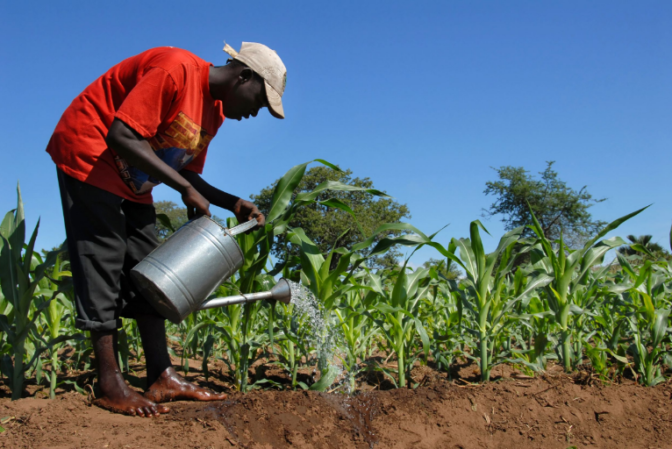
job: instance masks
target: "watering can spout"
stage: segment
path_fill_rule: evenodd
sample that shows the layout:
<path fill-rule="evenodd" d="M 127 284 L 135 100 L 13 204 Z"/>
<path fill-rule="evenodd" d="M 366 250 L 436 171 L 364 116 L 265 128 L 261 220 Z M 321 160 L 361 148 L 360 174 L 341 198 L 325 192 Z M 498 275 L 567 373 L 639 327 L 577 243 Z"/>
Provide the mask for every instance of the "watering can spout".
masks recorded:
<path fill-rule="evenodd" d="M 292 296 L 291 288 L 289 283 L 286 279 L 282 278 L 278 282 L 271 290 L 272 299 L 278 301 L 288 304 L 291 302 Z"/>
<path fill-rule="evenodd" d="M 291 302 L 291 288 L 289 282 L 283 278 L 279 280 L 277 284 L 269 291 L 224 297 L 220 298 L 215 298 L 205 302 L 198 307 L 198 310 L 229 306 L 229 305 L 246 303 L 265 299 L 266 300 L 279 301 L 288 304 Z"/>

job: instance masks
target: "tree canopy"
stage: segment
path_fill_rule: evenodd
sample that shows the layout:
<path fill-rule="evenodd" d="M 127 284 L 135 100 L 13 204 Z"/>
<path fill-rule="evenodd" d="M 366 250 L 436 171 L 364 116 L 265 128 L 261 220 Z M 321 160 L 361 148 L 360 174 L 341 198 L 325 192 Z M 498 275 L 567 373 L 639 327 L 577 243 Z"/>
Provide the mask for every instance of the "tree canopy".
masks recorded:
<path fill-rule="evenodd" d="M 559 179 L 558 174 L 553 168 L 554 161 L 549 161 L 544 171 L 539 173 L 541 179 L 535 179 L 523 167 L 503 166 L 495 170 L 500 178 L 495 181 L 487 181 L 484 193 L 496 197 L 490 208 L 483 211 L 486 217 L 500 215 L 506 229 L 510 230 L 520 226 L 532 224 L 530 207 L 540 223 L 546 238 L 552 241 L 558 239 L 562 233 L 565 243 L 571 247 L 578 247 L 607 223 L 593 220 L 589 208 L 595 204 L 604 201 L 604 199 L 594 199 L 585 186 L 578 191 L 571 188 L 563 181 Z M 532 231 L 526 227 L 522 236 L 532 236 Z"/>
<path fill-rule="evenodd" d="M 180 207 L 175 203 L 171 201 L 159 201 L 154 203 L 155 209 L 157 214 L 163 214 L 167 216 L 171 223 L 174 229 L 177 229 L 187 221 L 187 211 L 185 207 Z M 166 239 L 173 231 L 168 227 L 159 219 L 157 219 L 155 228 L 157 236 L 161 242 Z"/>
<path fill-rule="evenodd" d="M 318 195 L 318 201 L 336 198 L 342 201 L 352 209 L 366 236 L 361 235 L 353 218 L 344 211 L 318 204 L 313 204 L 300 208 L 288 226 L 295 228 L 301 227 L 306 234 L 318 247 L 323 254 L 335 248 L 342 247 L 349 249 L 355 244 L 365 239 L 379 226 L 385 223 L 396 223 L 403 219 L 410 219 L 410 213 L 408 207 L 389 198 L 379 198 L 362 191 L 324 191 Z M 374 188 L 373 183 L 369 178 L 352 177 L 352 170 L 346 170 L 339 172 L 328 167 L 316 166 L 308 170 L 294 192 L 294 198 L 299 193 L 312 191 L 321 183 L 327 180 L 336 181 L 363 188 Z M 251 195 L 251 199 L 264 214 L 268 213 L 273 195 L 273 191 L 277 181 L 265 188 L 257 195 Z M 383 256 L 370 260 L 369 265 L 373 267 L 391 266 L 396 264 L 401 253 L 397 251 L 390 251 Z M 284 236 L 280 235 L 274 245 L 273 255 L 283 261 L 287 256 Z M 400 230 L 378 235 L 377 241 L 384 237 L 401 234 Z M 337 264 L 340 254 L 335 254 L 331 264 Z"/>

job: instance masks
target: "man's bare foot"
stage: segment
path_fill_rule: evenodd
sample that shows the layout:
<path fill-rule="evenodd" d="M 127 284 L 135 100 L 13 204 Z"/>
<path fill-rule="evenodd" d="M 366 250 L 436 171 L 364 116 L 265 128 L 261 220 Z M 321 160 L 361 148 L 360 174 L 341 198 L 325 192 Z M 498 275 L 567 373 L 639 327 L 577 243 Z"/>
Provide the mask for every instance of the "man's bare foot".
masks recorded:
<path fill-rule="evenodd" d="M 93 401 L 95 405 L 113 412 L 128 415 L 146 417 L 154 417 L 167 413 L 171 410 L 164 406 L 151 401 L 129 388 L 124 381 L 120 373 L 117 371 L 114 376 L 110 376 L 106 379 L 108 384 L 103 390 L 103 397 Z M 115 385 L 109 385 L 111 383 Z"/>
<path fill-rule="evenodd" d="M 176 372 L 171 366 L 163 371 L 159 377 L 149 388 L 144 394 L 144 397 L 157 403 L 168 402 L 178 400 L 215 401 L 226 399 L 227 394 L 218 394 L 190 383 L 176 373 Z"/>
<path fill-rule="evenodd" d="M 110 331 L 90 331 L 98 367 L 98 380 L 102 397 L 94 402 L 94 404 L 114 412 L 135 416 L 150 417 L 158 416 L 169 412 L 168 408 L 154 403 L 131 389 L 126 384 L 118 366 L 115 345 L 117 334 L 116 330 Z"/>

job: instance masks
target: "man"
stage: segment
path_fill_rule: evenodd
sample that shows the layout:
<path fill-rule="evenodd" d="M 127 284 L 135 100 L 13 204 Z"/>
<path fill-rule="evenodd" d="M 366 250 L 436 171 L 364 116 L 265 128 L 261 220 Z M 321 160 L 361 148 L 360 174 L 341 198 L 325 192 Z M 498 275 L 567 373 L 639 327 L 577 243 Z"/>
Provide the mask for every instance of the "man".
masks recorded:
<path fill-rule="evenodd" d="M 225 118 L 241 120 L 255 115 L 265 106 L 276 118 L 284 118 L 282 101 L 286 79 L 285 66 L 275 52 L 261 44 L 244 42 L 239 53 L 226 44 L 225 49 L 233 58 L 226 66 L 215 67 L 187 51 L 170 47 L 155 48 L 125 60 L 113 67 L 84 90 L 64 112 L 46 149 L 56 164 L 75 290 L 78 328 L 90 332 L 98 367 L 98 378 L 101 395 L 95 404 L 115 412 L 148 417 L 166 413 L 170 410 L 158 403 L 184 399 L 209 401 L 225 399 L 226 395 L 214 393 L 186 382 L 172 367 L 167 349 L 164 320 L 144 299 L 130 282 L 129 270 L 158 245 L 154 232 L 155 214 L 151 192 L 152 187 L 162 182 L 181 193 L 190 217 L 198 213 L 210 216 L 210 203 L 232 211 L 241 223 L 256 217 L 260 227 L 264 225 L 264 217 L 254 204 L 215 188 L 200 177 L 210 142 Z M 141 396 L 124 383 L 117 361 L 117 330 L 121 325 L 120 317 L 136 318 L 147 362 L 147 391 Z"/>

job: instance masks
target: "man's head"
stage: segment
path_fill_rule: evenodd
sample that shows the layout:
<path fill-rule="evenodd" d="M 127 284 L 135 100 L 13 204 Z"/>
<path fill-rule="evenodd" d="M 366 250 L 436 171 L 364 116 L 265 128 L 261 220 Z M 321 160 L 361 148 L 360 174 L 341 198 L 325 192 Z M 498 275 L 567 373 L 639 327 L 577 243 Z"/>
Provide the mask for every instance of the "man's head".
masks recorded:
<path fill-rule="evenodd" d="M 223 100 L 223 111 L 226 118 L 240 120 L 243 118 L 255 117 L 261 108 L 269 106 L 266 95 L 264 80 L 251 69 L 244 64 L 232 59 L 225 67 L 229 82 L 225 92 L 225 96 L 219 99 Z"/>
<path fill-rule="evenodd" d="M 227 66 L 230 75 L 235 76 L 235 83 L 226 94 L 226 101 L 224 105 L 224 113 L 227 118 L 241 119 L 243 117 L 255 116 L 261 107 L 268 107 L 271 114 L 277 118 L 284 118 L 284 110 L 281 99 L 284 92 L 286 81 L 286 68 L 276 52 L 261 44 L 243 42 L 240 52 L 237 52 L 226 43 L 224 50 L 233 58 Z"/>

